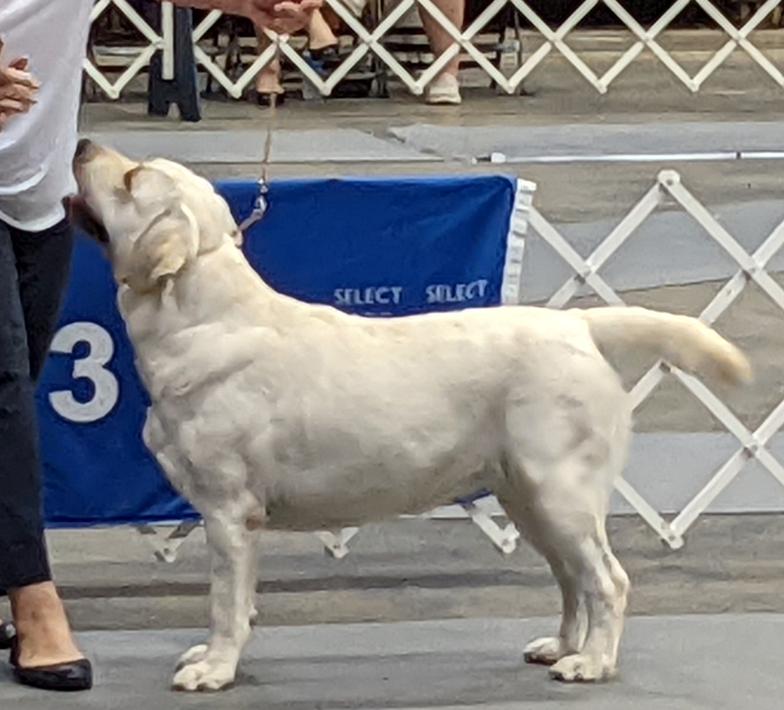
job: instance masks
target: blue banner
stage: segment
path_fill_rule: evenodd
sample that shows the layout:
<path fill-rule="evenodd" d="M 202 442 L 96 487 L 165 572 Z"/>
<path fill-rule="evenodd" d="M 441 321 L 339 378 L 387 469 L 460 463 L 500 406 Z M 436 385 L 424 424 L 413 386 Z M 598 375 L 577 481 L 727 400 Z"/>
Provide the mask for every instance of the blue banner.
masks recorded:
<path fill-rule="evenodd" d="M 270 185 L 268 213 L 247 233 L 244 248 L 250 262 L 273 288 L 302 300 L 330 304 L 347 311 L 370 316 L 408 315 L 428 311 L 499 305 L 516 193 L 516 181 L 500 177 L 472 178 L 391 180 L 387 179 L 283 181 Z M 108 264 L 95 244 L 80 237 L 76 251 L 70 289 L 38 394 L 43 456 L 46 518 L 50 526 L 75 526 L 186 519 L 195 516 L 191 508 L 173 492 L 140 438 L 148 399 L 134 369 L 132 350 L 115 304 L 116 291 Z M 229 182 L 218 185 L 239 222 L 252 213 L 258 194 L 258 185 L 248 182 Z"/>

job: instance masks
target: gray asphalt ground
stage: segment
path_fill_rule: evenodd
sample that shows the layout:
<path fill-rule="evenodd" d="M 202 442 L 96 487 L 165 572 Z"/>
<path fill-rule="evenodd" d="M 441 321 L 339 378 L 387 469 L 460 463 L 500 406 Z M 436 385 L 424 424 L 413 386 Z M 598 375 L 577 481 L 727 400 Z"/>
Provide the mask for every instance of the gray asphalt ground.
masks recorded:
<path fill-rule="evenodd" d="M 350 555 L 339 561 L 326 556 L 320 542 L 310 534 L 265 533 L 261 544 L 258 607 L 263 626 L 510 616 L 521 618 L 558 614 L 561 600 L 547 565 L 524 543 L 508 557 L 499 553 L 475 525 L 466 520 L 402 520 L 364 527 L 350 543 Z M 686 536 L 686 547 L 674 553 L 636 516 L 612 517 L 609 524 L 612 545 L 632 578 L 631 615 L 769 612 L 784 613 L 782 589 L 784 515 L 712 515 L 700 519 Z M 51 531 L 49 537 L 56 577 L 78 629 L 116 629 L 197 628 L 207 623 L 208 559 L 202 530 L 197 530 L 187 539 L 173 565 L 154 560 L 149 540 L 128 529 L 81 531 Z"/>
<path fill-rule="evenodd" d="M 250 643 L 235 687 L 217 695 L 185 696 L 168 690 L 172 666 L 179 652 L 202 639 L 198 631 L 112 632 L 84 634 L 81 640 L 96 662 L 98 686 L 91 694 L 57 698 L 2 682 L 8 671 L 0 667 L 0 700 L 4 707 L 25 710 L 82 708 L 127 710 L 177 708 L 311 710 L 333 708 L 355 709 L 476 708 L 503 710 L 526 708 L 602 710 L 734 710 L 747 707 L 769 710 L 779 709 L 783 687 L 781 660 L 784 615 L 723 615 L 694 617 L 662 617 L 630 620 L 623 646 L 622 670 L 618 679 L 599 685 L 567 686 L 550 681 L 544 668 L 523 665 L 520 648 L 527 638 L 549 632 L 556 620 L 478 619 L 460 621 L 274 628 L 258 630 Z"/>

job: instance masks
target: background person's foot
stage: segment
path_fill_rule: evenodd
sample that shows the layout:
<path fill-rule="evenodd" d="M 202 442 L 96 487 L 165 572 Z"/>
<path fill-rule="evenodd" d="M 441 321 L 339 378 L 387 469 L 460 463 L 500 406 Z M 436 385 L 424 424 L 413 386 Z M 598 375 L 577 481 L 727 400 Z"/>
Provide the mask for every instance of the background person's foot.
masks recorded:
<path fill-rule="evenodd" d="M 426 89 L 426 103 L 433 105 L 459 105 L 462 101 L 458 78 L 450 73 L 442 73 L 431 82 Z"/>
<path fill-rule="evenodd" d="M 255 88 L 258 96 L 270 96 L 271 94 L 280 95 L 285 94 L 284 89 L 280 81 L 279 71 L 276 69 L 272 70 L 268 67 L 258 76 Z"/>
<path fill-rule="evenodd" d="M 262 93 L 257 91 L 255 97 L 256 105 L 263 107 L 271 107 L 274 99 L 275 106 L 278 107 L 284 104 L 286 99 L 286 92 L 281 90 L 280 92 Z"/>

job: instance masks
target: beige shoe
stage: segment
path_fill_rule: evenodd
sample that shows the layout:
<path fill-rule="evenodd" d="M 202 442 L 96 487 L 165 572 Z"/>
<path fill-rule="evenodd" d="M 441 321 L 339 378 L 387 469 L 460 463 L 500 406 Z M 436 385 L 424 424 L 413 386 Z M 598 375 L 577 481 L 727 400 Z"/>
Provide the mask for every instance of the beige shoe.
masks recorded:
<path fill-rule="evenodd" d="M 459 105 L 462 101 L 459 84 L 457 77 L 449 73 L 443 73 L 437 77 L 430 83 L 426 89 L 426 103 L 432 105 Z"/>

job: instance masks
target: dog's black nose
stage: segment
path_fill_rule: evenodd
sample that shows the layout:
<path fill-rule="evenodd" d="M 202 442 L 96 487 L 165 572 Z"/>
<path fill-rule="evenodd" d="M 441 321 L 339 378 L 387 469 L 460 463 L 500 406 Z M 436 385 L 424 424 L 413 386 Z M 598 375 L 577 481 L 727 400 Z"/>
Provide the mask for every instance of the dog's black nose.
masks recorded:
<path fill-rule="evenodd" d="M 75 153 L 74 159 L 77 160 L 84 157 L 93 144 L 92 141 L 86 138 L 83 138 L 78 141 Z"/>

